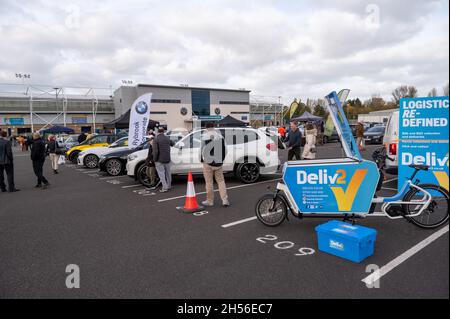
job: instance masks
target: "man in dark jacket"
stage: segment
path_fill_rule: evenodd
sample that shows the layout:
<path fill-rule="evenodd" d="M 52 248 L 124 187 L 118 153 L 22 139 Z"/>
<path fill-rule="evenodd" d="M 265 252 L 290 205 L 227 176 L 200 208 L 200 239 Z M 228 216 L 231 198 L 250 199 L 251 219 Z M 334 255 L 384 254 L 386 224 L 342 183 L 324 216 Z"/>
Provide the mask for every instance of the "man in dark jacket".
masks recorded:
<path fill-rule="evenodd" d="M 159 127 L 158 132 L 153 145 L 153 160 L 155 164 L 156 170 L 162 184 L 162 188 L 159 192 L 166 192 L 170 190 L 172 186 L 171 185 L 172 180 L 171 175 L 170 165 L 171 161 L 171 142 L 169 138 L 164 133 L 164 129 Z"/>
<path fill-rule="evenodd" d="M 201 203 L 205 206 L 214 206 L 214 192 L 213 185 L 215 179 L 219 189 L 219 193 L 221 197 L 223 206 L 226 207 L 230 206 L 223 173 L 223 165 L 226 155 L 226 146 L 224 138 L 218 131 L 214 129 L 214 124 L 209 122 L 206 126 L 206 130 L 202 135 L 201 160 L 203 164 L 203 172 L 205 181 L 207 200 Z"/>
<path fill-rule="evenodd" d="M 288 161 L 293 161 L 295 156 L 296 161 L 301 159 L 301 145 L 302 135 L 300 131 L 296 122 L 291 122 L 290 125 L 290 131 L 288 137 L 287 143 L 288 155 Z"/>
<path fill-rule="evenodd" d="M 7 135 L 5 131 L 1 131 L 0 134 L 0 192 L 6 192 L 6 186 L 4 180 L 4 171 L 6 172 L 8 183 L 8 192 L 15 192 L 20 191 L 15 188 L 14 181 L 14 173 L 13 158 L 12 147 L 11 142 L 7 140 Z"/>
<path fill-rule="evenodd" d="M 39 133 L 33 133 L 33 142 L 31 150 L 31 158 L 33 165 L 33 169 L 35 174 L 37 178 L 37 183 L 36 188 L 41 188 L 46 189 L 49 184 L 48 180 L 43 176 L 43 166 L 45 161 L 46 153 L 46 146 L 44 142 L 41 138 Z"/>

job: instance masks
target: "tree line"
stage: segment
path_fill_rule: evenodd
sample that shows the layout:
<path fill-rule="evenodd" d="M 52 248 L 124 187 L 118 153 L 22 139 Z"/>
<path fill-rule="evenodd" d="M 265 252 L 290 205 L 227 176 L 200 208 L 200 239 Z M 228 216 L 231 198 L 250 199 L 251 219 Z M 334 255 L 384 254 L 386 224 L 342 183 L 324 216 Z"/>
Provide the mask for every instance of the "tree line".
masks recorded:
<path fill-rule="evenodd" d="M 357 119 L 359 114 L 366 114 L 372 112 L 398 108 L 399 106 L 400 99 L 405 98 L 413 98 L 418 96 L 418 89 L 414 86 L 403 85 L 396 88 L 392 91 L 392 96 L 390 101 L 387 101 L 377 94 L 374 94 L 369 100 L 361 101 L 359 98 L 347 100 L 344 106 L 344 110 L 348 119 Z M 300 116 L 306 112 L 325 118 L 328 116 L 325 104 L 323 100 L 317 100 L 312 103 L 309 99 L 307 103 L 299 102 L 297 108 L 291 117 L 294 118 Z M 442 89 L 432 88 L 427 95 L 428 97 L 445 96 L 449 96 L 449 82 Z M 285 106 L 285 119 L 289 121 L 290 115 L 289 106 Z"/>

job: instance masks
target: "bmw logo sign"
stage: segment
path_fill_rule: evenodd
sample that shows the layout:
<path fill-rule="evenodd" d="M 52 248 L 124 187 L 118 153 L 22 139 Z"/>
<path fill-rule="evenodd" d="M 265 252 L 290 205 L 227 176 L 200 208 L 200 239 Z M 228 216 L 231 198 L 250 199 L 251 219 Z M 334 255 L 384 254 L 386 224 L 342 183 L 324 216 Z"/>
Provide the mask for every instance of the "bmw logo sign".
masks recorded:
<path fill-rule="evenodd" d="M 145 114 L 146 113 L 148 109 L 148 104 L 143 101 L 142 101 L 138 103 L 135 108 L 136 108 L 137 113 L 141 114 Z"/>

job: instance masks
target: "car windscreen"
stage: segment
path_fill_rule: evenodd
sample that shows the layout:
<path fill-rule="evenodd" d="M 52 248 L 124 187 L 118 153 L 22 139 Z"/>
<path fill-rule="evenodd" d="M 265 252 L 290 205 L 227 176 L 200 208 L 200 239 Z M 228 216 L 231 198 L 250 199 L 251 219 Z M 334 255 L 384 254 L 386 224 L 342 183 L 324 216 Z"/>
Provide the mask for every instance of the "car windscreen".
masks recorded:
<path fill-rule="evenodd" d="M 385 127 L 379 126 L 375 127 L 373 127 L 367 130 L 366 132 L 371 133 L 383 133 L 385 131 Z"/>

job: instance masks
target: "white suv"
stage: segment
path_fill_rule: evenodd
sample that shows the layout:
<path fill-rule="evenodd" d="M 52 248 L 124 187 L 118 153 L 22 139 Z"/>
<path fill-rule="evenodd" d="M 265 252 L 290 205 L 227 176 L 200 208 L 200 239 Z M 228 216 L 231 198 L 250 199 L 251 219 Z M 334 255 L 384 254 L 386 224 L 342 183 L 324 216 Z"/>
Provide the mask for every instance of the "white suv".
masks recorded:
<path fill-rule="evenodd" d="M 242 183 L 255 183 L 261 175 L 277 173 L 280 165 L 280 161 L 278 155 L 278 147 L 270 135 L 266 134 L 262 131 L 249 128 L 216 128 L 224 136 L 227 148 L 227 152 L 223 167 L 225 173 L 232 172 Z M 194 174 L 201 174 L 203 166 L 200 155 L 202 136 L 207 130 L 199 130 L 191 133 L 175 144 L 171 149 L 171 155 L 172 163 L 171 172 L 175 175 L 179 174 L 182 175 L 186 174 L 190 171 Z M 148 180 L 146 174 L 146 170 L 145 161 L 149 150 L 142 150 L 129 155 L 127 165 L 127 174 L 131 177 L 139 181 L 146 186 L 148 186 Z"/>

